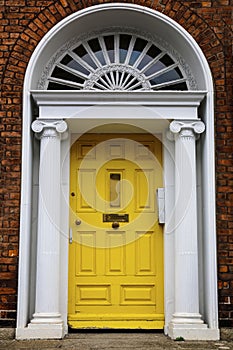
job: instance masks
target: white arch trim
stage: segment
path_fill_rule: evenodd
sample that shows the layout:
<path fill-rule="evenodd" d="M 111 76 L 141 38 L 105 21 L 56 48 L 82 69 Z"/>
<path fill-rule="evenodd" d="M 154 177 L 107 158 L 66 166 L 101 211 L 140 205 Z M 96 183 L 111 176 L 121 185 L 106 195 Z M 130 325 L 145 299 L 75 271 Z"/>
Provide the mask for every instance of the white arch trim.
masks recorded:
<path fill-rule="evenodd" d="M 215 339 L 219 338 L 218 324 L 217 289 L 216 250 L 215 205 L 215 178 L 214 155 L 214 123 L 213 100 L 213 83 L 208 63 L 200 48 L 192 37 L 183 28 L 170 18 L 156 11 L 137 5 L 116 3 L 93 6 L 73 14 L 63 20 L 53 27 L 43 38 L 35 50 L 30 60 L 25 77 L 23 100 L 23 136 L 22 155 L 21 210 L 20 239 L 19 270 L 17 327 L 16 334 L 17 338 L 29 338 L 28 325 L 33 309 L 34 295 L 30 280 L 30 267 L 32 263 L 32 256 L 35 251 L 35 238 L 32 234 L 33 230 L 32 204 L 32 187 L 33 165 L 36 160 L 33 157 L 33 136 L 31 130 L 31 125 L 33 118 L 33 111 L 31 103 L 31 92 L 35 89 L 43 67 L 48 61 L 51 56 L 63 43 L 71 38 L 71 34 L 78 23 L 80 31 L 93 30 L 92 25 L 99 22 L 103 26 L 109 26 L 109 18 L 118 25 L 122 25 L 136 22 L 140 30 L 152 30 L 156 27 L 156 34 L 176 45 L 176 48 L 188 63 L 197 81 L 199 90 L 205 91 L 205 102 L 201 110 L 201 116 L 206 126 L 205 136 L 202 140 L 202 156 L 198 161 L 201 165 L 202 172 L 201 176 L 202 182 L 203 210 L 203 242 L 202 246 L 204 259 L 203 266 L 204 270 L 202 275 L 203 285 L 202 308 L 208 328 L 213 331 L 209 337 Z M 166 277 L 170 274 L 168 264 L 165 256 L 165 294 L 169 283 Z M 67 286 L 60 291 L 63 298 L 67 298 Z M 169 309 L 170 295 L 168 290 L 165 311 Z M 168 251 L 171 244 L 168 239 L 167 246 Z M 65 301 L 62 312 L 66 313 Z M 109 16 L 114 11 L 117 16 Z M 93 20 L 89 21 L 91 15 Z M 167 161 L 165 158 L 165 167 Z M 66 271 L 63 271 L 65 277 Z"/>

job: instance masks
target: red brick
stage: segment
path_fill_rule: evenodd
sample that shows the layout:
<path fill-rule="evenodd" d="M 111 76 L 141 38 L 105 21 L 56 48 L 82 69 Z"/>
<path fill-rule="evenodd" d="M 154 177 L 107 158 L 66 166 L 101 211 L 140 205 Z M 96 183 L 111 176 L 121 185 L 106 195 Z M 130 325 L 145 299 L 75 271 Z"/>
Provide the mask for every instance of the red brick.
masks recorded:
<path fill-rule="evenodd" d="M 12 219 L 12 209 L 15 215 L 19 215 L 20 192 L 21 126 L 22 97 L 23 81 L 28 62 L 35 48 L 48 30 L 69 14 L 88 6 L 95 4 L 102 3 L 102 0 L 85 1 L 71 0 L 0 0 L 0 33 L 1 37 L 0 50 L 1 99 L 0 114 L 1 121 L 0 128 L 1 143 L 0 154 L 1 169 L 0 179 L 4 192 L 0 191 L 0 196 L 6 196 L 2 213 L 0 241 L 7 245 L 1 247 L 0 262 L 0 279 L 7 280 L 16 280 L 19 233 L 19 217 Z M 194 38 L 201 47 L 211 67 L 216 92 L 215 99 L 216 162 L 217 194 L 217 229 L 220 300 L 220 319 L 229 321 L 233 326 L 233 314 L 228 310 L 224 309 L 224 303 L 233 306 L 233 286 L 229 279 L 233 273 L 233 165 L 233 161 L 231 157 L 233 149 L 233 102 L 232 95 L 233 77 L 232 68 L 233 20 L 232 16 L 233 4 L 228 0 L 185 1 L 171 0 L 158 0 L 152 1 L 137 0 L 136 3 L 153 8 L 164 13 L 172 18 L 185 28 Z M 10 315 L 8 306 L 4 308 L 3 304 L 15 303 L 16 299 L 10 301 L 11 296 L 16 297 L 16 288 L 0 288 L 0 317 L 6 317 Z M 11 248 L 7 247 L 9 243 L 16 245 Z M 12 187 L 12 179 L 17 183 Z M 15 313 L 10 316 L 15 318 Z"/>

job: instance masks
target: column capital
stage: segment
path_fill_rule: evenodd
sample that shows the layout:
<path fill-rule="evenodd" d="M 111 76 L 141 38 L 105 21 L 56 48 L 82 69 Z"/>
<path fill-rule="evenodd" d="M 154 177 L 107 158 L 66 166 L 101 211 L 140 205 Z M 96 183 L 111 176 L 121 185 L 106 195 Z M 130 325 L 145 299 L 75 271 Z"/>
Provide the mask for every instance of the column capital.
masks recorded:
<path fill-rule="evenodd" d="M 31 126 L 32 130 L 37 134 L 38 134 L 39 138 L 48 137 L 58 137 L 58 135 L 63 133 L 66 132 L 67 128 L 68 128 L 67 123 L 63 120 L 40 120 L 38 119 L 34 121 L 33 122 Z"/>
<path fill-rule="evenodd" d="M 185 121 L 175 120 L 170 123 L 169 129 L 171 133 L 177 135 L 178 133 L 180 137 L 193 137 L 198 138 L 200 134 L 204 132 L 205 128 L 205 124 L 200 120 L 194 121 Z"/>

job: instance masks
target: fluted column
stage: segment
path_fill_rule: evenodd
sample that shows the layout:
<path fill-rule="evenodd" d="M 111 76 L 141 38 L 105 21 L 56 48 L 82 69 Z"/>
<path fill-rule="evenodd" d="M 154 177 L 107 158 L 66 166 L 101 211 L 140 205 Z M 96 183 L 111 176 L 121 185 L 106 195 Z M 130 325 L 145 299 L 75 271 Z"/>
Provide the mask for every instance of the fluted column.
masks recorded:
<path fill-rule="evenodd" d="M 174 134 L 175 144 L 175 311 L 171 322 L 169 326 L 169 334 L 173 339 L 181 336 L 186 339 L 195 339 L 200 338 L 200 333 L 206 328 L 199 312 L 199 297 L 198 274 L 197 210 L 196 177 L 196 139 L 205 129 L 205 124 L 201 121 L 173 121 L 170 125 L 170 131 Z"/>
<path fill-rule="evenodd" d="M 36 276 L 36 289 L 35 312 L 29 326 L 35 332 L 35 338 L 43 336 L 50 338 L 62 338 L 63 325 L 59 309 L 59 284 L 60 268 L 59 264 L 60 260 L 60 202 L 61 180 L 60 176 L 61 170 L 60 158 L 61 140 L 61 134 L 67 130 L 67 125 L 65 121 L 55 120 L 47 121 L 35 120 L 32 124 L 32 129 L 40 140 L 40 157 L 39 180 L 38 217 L 37 259 Z"/>

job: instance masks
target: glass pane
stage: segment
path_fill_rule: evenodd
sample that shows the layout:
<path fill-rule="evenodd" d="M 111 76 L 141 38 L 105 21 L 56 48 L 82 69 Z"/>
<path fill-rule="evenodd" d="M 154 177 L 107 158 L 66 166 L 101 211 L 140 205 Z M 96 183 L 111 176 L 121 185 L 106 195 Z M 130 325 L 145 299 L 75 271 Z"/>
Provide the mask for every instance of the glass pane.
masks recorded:
<path fill-rule="evenodd" d="M 98 39 L 92 39 L 88 41 L 88 43 L 92 51 L 93 51 L 97 58 L 103 66 L 104 65 L 106 64 L 103 53 L 102 52 L 101 46 L 100 45 Z"/>
<path fill-rule="evenodd" d="M 181 77 L 176 69 L 172 69 L 172 70 L 161 75 L 150 80 L 151 84 L 154 85 L 160 84 L 163 83 L 180 79 Z"/>
<path fill-rule="evenodd" d="M 82 84 L 84 83 L 84 80 L 58 67 L 55 67 L 54 71 L 53 69 L 52 77 L 53 77 L 65 80 Z"/>
<path fill-rule="evenodd" d="M 93 68 L 96 69 L 97 67 L 93 60 L 92 59 L 89 54 L 86 50 L 83 45 L 80 45 L 79 47 L 73 50 L 77 55 L 81 58 Z"/>
<path fill-rule="evenodd" d="M 149 76 L 158 72 L 164 68 L 164 65 L 159 61 L 158 61 L 147 70 L 145 71 L 145 75 L 148 76 Z"/>
<path fill-rule="evenodd" d="M 145 47 L 147 43 L 147 41 L 143 39 L 139 38 L 137 38 L 135 43 L 133 51 L 130 58 L 129 65 L 133 65 L 136 61 L 139 56 Z"/>
<path fill-rule="evenodd" d="M 124 63 L 126 58 L 129 47 L 130 42 L 131 40 L 131 36 L 129 35 L 122 34 L 124 35 L 120 35 L 120 63 Z"/>
<path fill-rule="evenodd" d="M 80 64 L 71 57 L 68 55 L 67 55 L 62 59 L 61 63 L 69 67 L 70 68 L 74 69 L 86 75 L 89 75 L 90 72 L 86 69 Z"/>
<path fill-rule="evenodd" d="M 174 64 L 174 61 L 166 54 L 157 62 L 144 73 L 146 74 L 144 75 L 149 76 L 161 70 Z"/>
<path fill-rule="evenodd" d="M 92 39 L 88 41 L 88 43 L 94 53 L 98 51 L 101 51 L 101 48 L 99 42 L 97 38 L 93 39 Z"/>
<path fill-rule="evenodd" d="M 120 187 L 121 175 L 120 173 L 110 173 L 110 207 L 119 207 L 120 209 L 121 203 L 121 199 L 120 197 L 121 191 Z"/>
<path fill-rule="evenodd" d="M 171 56 L 170 58 L 167 54 L 163 56 L 160 60 L 164 65 L 164 67 L 167 67 L 173 64 L 174 64 L 174 62 L 171 58 Z"/>
<path fill-rule="evenodd" d="M 148 55 L 154 59 L 156 57 L 162 52 L 159 48 L 154 45 L 152 45 L 147 52 L 147 56 Z"/>
<path fill-rule="evenodd" d="M 65 85 L 52 82 L 49 82 L 48 87 L 47 89 L 50 90 L 79 90 L 79 88 L 77 88 L 79 87 L 75 88 Z"/>
<path fill-rule="evenodd" d="M 108 55 L 111 63 L 114 63 L 114 36 L 112 35 L 110 36 L 105 36 L 104 39 L 107 51 L 108 51 Z"/>
<path fill-rule="evenodd" d="M 86 53 L 86 51 L 83 45 L 79 45 L 78 47 L 73 50 L 76 54 L 80 57 L 84 56 Z"/>
<path fill-rule="evenodd" d="M 166 87 L 160 88 L 157 90 L 165 90 L 180 91 L 187 91 L 188 89 L 187 85 L 184 81 L 183 83 L 180 83 L 166 86 Z"/>
<path fill-rule="evenodd" d="M 139 65 L 138 64 L 138 69 L 142 69 L 150 62 L 161 53 L 161 50 L 155 46 L 153 44 L 149 49 L 146 54 L 143 58 Z"/>
<path fill-rule="evenodd" d="M 104 90 L 104 89 L 103 85 L 102 87 L 98 85 L 94 84 L 93 87 L 95 90 Z"/>
<path fill-rule="evenodd" d="M 79 43 L 77 47 L 73 49 L 73 52 L 69 51 L 63 55 L 59 62 L 62 63 L 54 69 L 50 77 L 55 77 L 70 82 L 71 89 L 80 89 L 87 88 L 91 90 L 113 90 L 117 89 L 125 91 L 140 90 L 155 90 L 159 89 L 168 90 L 188 90 L 187 79 L 182 73 L 181 69 L 165 50 L 164 51 L 148 40 L 132 34 L 121 33 L 109 34 L 106 33 L 87 40 L 84 44 Z M 48 89 L 61 89 L 63 84 L 58 81 L 48 81 Z M 137 75 L 132 71 L 132 67 L 145 80 L 145 84 L 140 83 L 140 79 L 136 78 Z M 75 82 L 81 84 L 77 88 L 71 84 Z M 71 71 L 67 72 L 64 66 L 69 67 Z M 70 85 L 65 82 L 63 87 Z M 117 65 L 115 64 L 117 54 Z M 127 66 L 125 63 L 127 57 Z M 162 87 L 157 86 L 162 84 Z"/>
<path fill-rule="evenodd" d="M 143 88 L 143 86 L 142 85 L 138 85 L 137 87 L 132 90 L 139 90 Z"/>

